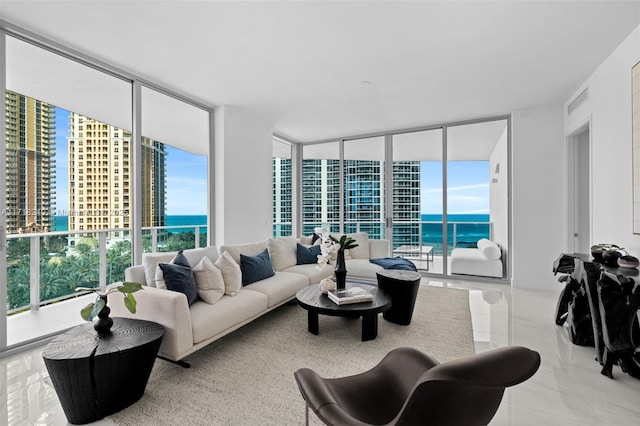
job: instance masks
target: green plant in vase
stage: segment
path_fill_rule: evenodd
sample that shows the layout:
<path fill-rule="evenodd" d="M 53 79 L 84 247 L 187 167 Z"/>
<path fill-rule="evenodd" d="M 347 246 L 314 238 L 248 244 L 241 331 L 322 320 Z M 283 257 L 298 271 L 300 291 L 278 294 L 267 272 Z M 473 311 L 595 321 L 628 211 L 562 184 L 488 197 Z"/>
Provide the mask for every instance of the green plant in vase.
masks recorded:
<path fill-rule="evenodd" d="M 99 320 L 95 322 L 94 327 L 99 334 L 108 334 L 113 323 L 113 319 L 109 318 L 110 309 L 107 305 L 107 297 L 110 293 L 119 292 L 123 294 L 124 298 L 124 305 L 132 314 L 136 313 L 137 303 L 133 294 L 138 291 L 143 289 L 141 284 L 133 282 L 125 282 L 121 284 L 113 287 L 103 292 L 99 289 L 86 287 L 77 287 L 74 291 L 90 291 L 97 295 L 96 301 L 88 304 L 81 309 L 80 314 L 83 319 L 87 321 L 93 321 L 97 316 Z"/>

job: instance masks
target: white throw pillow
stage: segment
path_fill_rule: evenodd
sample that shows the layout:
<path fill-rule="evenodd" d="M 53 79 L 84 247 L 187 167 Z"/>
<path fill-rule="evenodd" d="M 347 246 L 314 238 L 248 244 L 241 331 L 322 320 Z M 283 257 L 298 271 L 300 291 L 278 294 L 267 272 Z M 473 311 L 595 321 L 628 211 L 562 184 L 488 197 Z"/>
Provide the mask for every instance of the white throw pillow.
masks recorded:
<path fill-rule="evenodd" d="M 497 260 L 501 258 L 501 251 L 497 244 L 490 240 L 484 238 L 477 241 L 477 246 L 478 248 L 487 260 Z"/>
<path fill-rule="evenodd" d="M 268 240 L 268 248 L 272 264 L 276 271 L 281 271 L 297 264 L 297 258 L 296 254 L 297 244 L 294 237 L 282 237 L 278 238 L 272 238 Z"/>
<path fill-rule="evenodd" d="M 159 263 L 167 263 L 171 261 L 175 256 L 178 252 L 171 252 L 169 253 L 156 253 L 143 255 L 143 268 L 144 266 L 146 285 L 154 288 L 156 277 L 156 272 Z"/>
<path fill-rule="evenodd" d="M 228 251 L 224 250 L 214 265 L 221 270 L 225 287 L 225 294 L 232 296 L 236 296 L 242 286 L 242 275 L 240 267 L 231 256 Z"/>
<path fill-rule="evenodd" d="M 207 303 L 212 305 L 222 298 L 225 293 L 225 285 L 222 273 L 213 263 L 209 258 L 205 256 L 201 260 L 192 270 L 193 270 L 196 283 L 198 296 Z"/>

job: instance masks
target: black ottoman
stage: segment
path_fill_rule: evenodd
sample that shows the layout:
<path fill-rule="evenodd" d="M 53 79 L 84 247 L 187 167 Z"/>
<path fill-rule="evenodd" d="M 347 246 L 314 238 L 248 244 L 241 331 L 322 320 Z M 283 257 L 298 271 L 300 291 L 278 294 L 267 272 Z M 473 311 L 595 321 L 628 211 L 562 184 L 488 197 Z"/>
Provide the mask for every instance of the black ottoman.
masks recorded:
<path fill-rule="evenodd" d="M 384 270 L 377 273 L 378 288 L 379 287 L 392 297 L 392 305 L 390 309 L 383 313 L 383 318 L 388 321 L 402 325 L 409 325 L 411 320 L 419 287 L 421 276 L 419 272 L 403 270 Z"/>

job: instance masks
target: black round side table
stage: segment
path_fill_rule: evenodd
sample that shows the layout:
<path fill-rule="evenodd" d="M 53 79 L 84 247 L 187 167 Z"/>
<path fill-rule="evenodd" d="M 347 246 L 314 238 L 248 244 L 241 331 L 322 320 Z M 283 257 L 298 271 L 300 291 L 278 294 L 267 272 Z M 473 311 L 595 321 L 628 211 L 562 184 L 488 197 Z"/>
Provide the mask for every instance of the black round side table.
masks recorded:
<path fill-rule="evenodd" d="M 392 304 L 391 308 L 383 313 L 383 318 L 388 321 L 402 325 L 409 325 L 411 321 L 416 299 L 418 293 L 421 274 L 418 272 L 403 270 L 384 270 L 377 273 L 378 287 L 391 296 Z"/>
<path fill-rule="evenodd" d="M 43 358 L 52 382 L 68 421 L 73 424 L 84 424 L 92 422 L 119 411 L 131 405 L 142 397 L 165 331 L 163 326 L 153 322 L 133 319 L 113 318 L 114 323 L 111 329 L 111 334 L 100 336 L 93 328 L 93 323 L 87 323 L 73 328 L 52 340 L 43 351 Z"/>

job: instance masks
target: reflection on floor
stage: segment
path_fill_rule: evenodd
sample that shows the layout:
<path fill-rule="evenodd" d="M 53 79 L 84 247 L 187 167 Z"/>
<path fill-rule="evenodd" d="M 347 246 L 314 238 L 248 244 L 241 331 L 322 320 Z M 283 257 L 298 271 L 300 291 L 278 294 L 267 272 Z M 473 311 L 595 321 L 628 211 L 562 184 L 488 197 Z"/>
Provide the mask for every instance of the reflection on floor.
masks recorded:
<path fill-rule="evenodd" d="M 558 294 L 510 288 L 506 286 L 477 283 L 429 281 L 428 285 L 469 289 L 476 352 L 508 345 L 523 345 L 541 352 L 542 364 L 538 372 L 530 380 L 507 391 L 492 425 L 606 425 L 629 426 L 640 424 L 640 381 L 622 373 L 618 367 L 614 367 L 614 381 L 601 375 L 599 364 L 595 361 L 593 348 L 575 346 L 568 340 L 566 330 L 555 325 L 553 319 Z M 55 393 L 51 386 L 41 358 L 41 347 L 0 360 L 1 395 L 0 404 L 0 424 L 13 425 L 63 425 L 67 423 Z M 107 420 L 95 424 L 112 425 Z"/>

